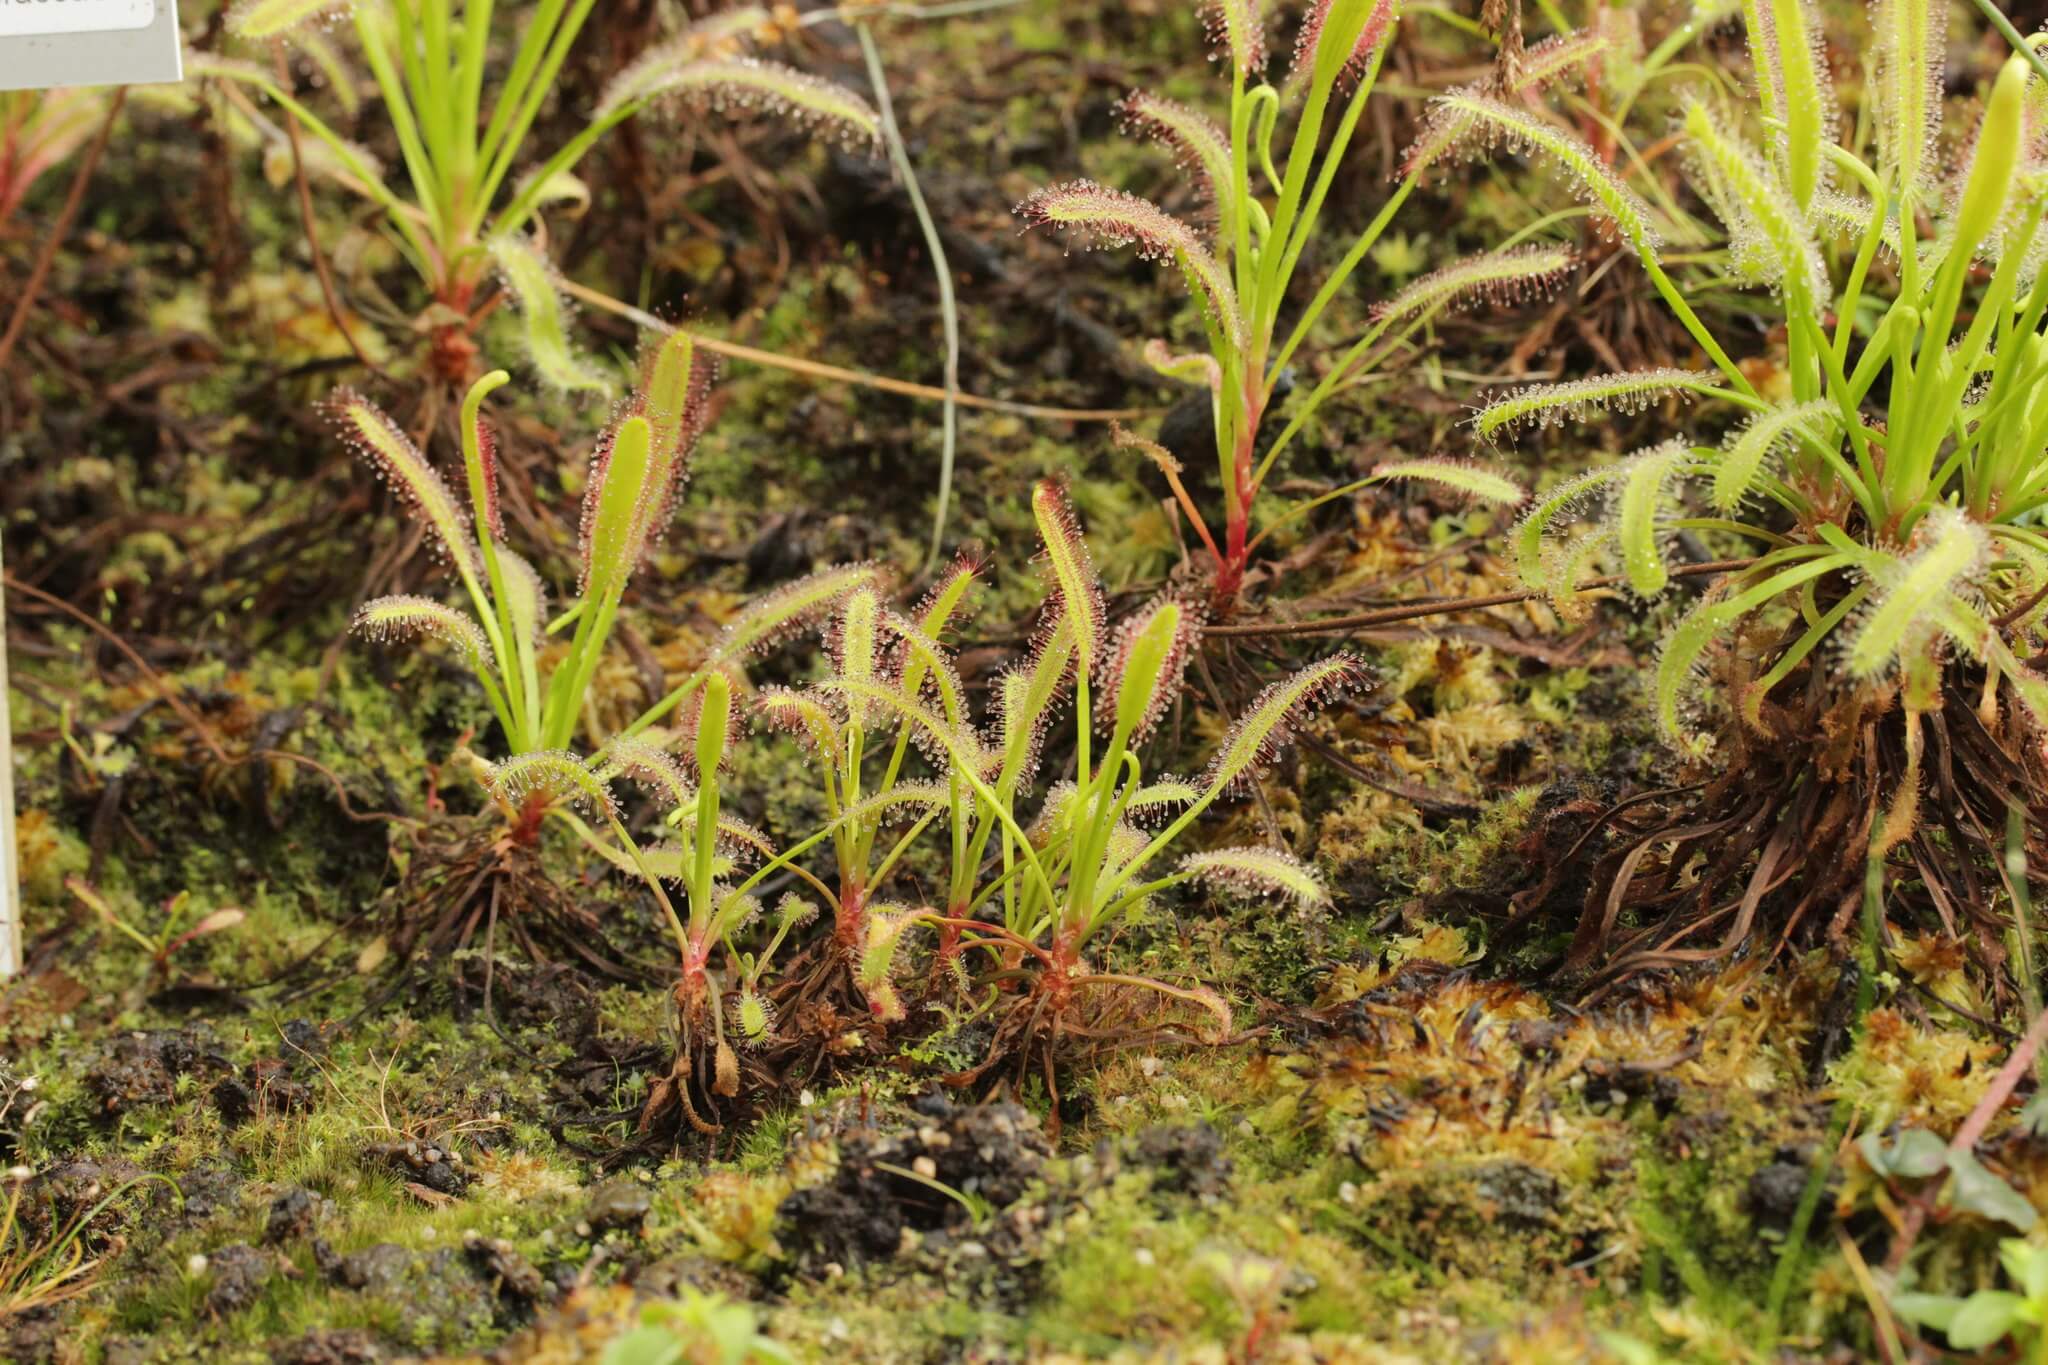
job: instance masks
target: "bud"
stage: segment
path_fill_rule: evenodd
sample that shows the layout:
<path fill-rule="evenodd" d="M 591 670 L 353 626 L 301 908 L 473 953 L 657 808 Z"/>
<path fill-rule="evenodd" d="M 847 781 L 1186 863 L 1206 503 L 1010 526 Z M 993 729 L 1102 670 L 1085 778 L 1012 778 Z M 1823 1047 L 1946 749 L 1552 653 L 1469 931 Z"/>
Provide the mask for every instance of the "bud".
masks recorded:
<path fill-rule="evenodd" d="M 1179 688 L 1197 626 L 1195 616 L 1176 601 L 1164 600 L 1130 621 L 1120 634 L 1106 670 L 1117 685 L 1114 716 L 1115 733 L 1131 746 L 1141 741 L 1158 722 Z"/>
<path fill-rule="evenodd" d="M 723 673 L 711 672 L 703 683 L 695 743 L 695 753 L 700 785 L 707 787 L 714 783 L 726 751 L 730 722 L 730 685 Z"/>

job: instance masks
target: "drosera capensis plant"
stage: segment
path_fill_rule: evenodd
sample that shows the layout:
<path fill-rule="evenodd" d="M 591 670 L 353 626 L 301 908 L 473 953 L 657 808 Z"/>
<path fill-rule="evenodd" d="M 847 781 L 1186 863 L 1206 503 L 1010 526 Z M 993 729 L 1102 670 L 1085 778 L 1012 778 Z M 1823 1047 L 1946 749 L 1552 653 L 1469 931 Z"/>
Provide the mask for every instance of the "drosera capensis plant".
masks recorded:
<path fill-rule="evenodd" d="M 509 379 L 498 370 L 472 384 L 460 414 L 466 504 L 395 424 L 365 398 L 344 389 L 330 403 L 340 429 L 402 497 L 463 589 L 470 612 L 418 593 L 377 598 L 358 609 L 354 629 L 378 641 L 432 638 L 458 654 L 488 698 L 505 753 L 498 761 L 477 760 L 480 777 L 506 819 L 514 844 L 533 845 L 545 819 L 557 819 L 613 864 L 644 880 L 675 937 L 679 956 L 677 1060 L 671 1076 L 650 1095 L 648 1121 L 674 1102 L 697 1125 L 708 1127 L 691 1096 L 737 1094 L 737 1064 L 723 1014 L 724 990 L 713 955 L 726 952 L 754 992 L 780 940 L 742 960 L 734 937 L 756 914 L 753 886 L 831 834 L 830 826 L 778 856 L 760 833 L 723 813 L 719 781 L 732 728 L 734 678 L 746 659 L 878 579 L 873 565 L 823 570 L 758 598 L 729 623 L 705 660 L 670 692 L 617 733 L 604 733 L 591 717 L 587 698 L 632 575 L 664 531 L 701 421 L 708 375 L 688 334 L 677 332 L 650 346 L 641 365 L 642 384 L 599 443 L 585 493 L 576 599 L 550 623 L 539 571 L 505 545 L 498 507 L 495 439 L 482 414 L 485 398 Z M 674 840 L 645 845 L 628 830 L 611 786 L 624 779 L 653 792 Z M 550 630 L 569 638 L 544 671 L 542 646 Z M 750 857 L 763 866 L 733 889 L 722 881 Z M 688 723 L 679 734 L 656 724 L 681 708 Z M 665 891 L 669 881 L 685 889 L 681 910 Z M 676 760 L 676 747 L 687 750 L 692 766 Z"/>
<path fill-rule="evenodd" d="M 1027 225 L 1050 227 L 1087 246 L 1126 247 L 1179 271 L 1201 310 L 1207 351 L 1181 355 L 1161 339 L 1147 343 L 1146 358 L 1160 372 L 1207 388 L 1224 504 L 1220 525 L 1204 514 L 1182 484 L 1179 461 L 1156 445 L 1145 445 L 1213 563 L 1213 606 L 1234 608 L 1260 535 L 1253 529 L 1253 503 L 1283 454 L 1331 398 L 1373 372 L 1446 311 L 1486 298 L 1513 299 L 1544 292 L 1575 266 L 1570 247 L 1532 242 L 1458 262 L 1416 281 L 1375 307 L 1371 321 L 1292 407 L 1281 431 L 1262 448 L 1259 435 L 1299 351 L 1370 254 L 1427 167 L 1413 165 L 1303 306 L 1292 301 L 1297 274 L 1323 224 L 1331 190 L 1400 22 L 1400 0 L 1315 0 L 1304 17 L 1289 74 L 1278 88 L 1265 82 L 1267 16 L 1258 0 L 1219 0 L 1209 6 L 1210 28 L 1231 85 L 1225 123 L 1178 102 L 1136 91 L 1122 105 L 1129 130 L 1169 146 L 1198 186 L 1214 222 L 1198 227 L 1146 199 L 1083 179 L 1042 188 L 1017 206 Z M 1283 153 L 1276 142 L 1284 123 L 1293 129 Z"/>
<path fill-rule="evenodd" d="M 826 681 L 810 688 L 765 687 L 754 702 L 762 724 L 790 735 L 812 751 L 831 834 L 836 884 L 818 889 L 831 907 L 833 929 L 811 969 L 784 996 L 792 1004 L 846 994 L 838 986 L 851 985 L 876 1020 L 886 1023 L 903 1019 L 905 1008 L 888 972 L 912 908 L 878 901 L 875 897 L 919 838 L 936 821 L 949 815 L 958 850 L 968 789 L 954 773 L 941 783 L 913 776 L 915 729 L 911 721 L 862 695 L 880 682 L 936 707 L 947 724 L 961 725 L 968 719 L 960 680 L 939 641 L 969 613 L 982 564 L 976 551 L 959 555 L 908 616 L 890 606 L 876 586 L 859 588 L 845 596 L 826 635 L 830 668 Z"/>
<path fill-rule="evenodd" d="M 362 395 L 343 389 L 329 405 L 345 437 L 398 493 L 427 532 L 438 557 L 462 585 L 470 613 L 417 593 L 378 598 L 358 609 L 354 629 L 377 640 L 430 635 L 454 649 L 479 680 L 512 755 L 569 748 L 580 736 L 600 744 L 608 737 L 586 733 L 587 696 L 632 576 L 665 531 L 701 425 L 709 372 L 688 334 L 675 331 L 649 347 L 641 366 L 642 383 L 597 447 L 583 503 L 580 564 L 574 603 L 550 621 L 545 583 L 533 565 L 506 545 L 498 497 L 496 438 L 484 419 L 483 401 L 510 378 L 496 370 L 472 384 L 461 407 L 463 501 L 392 420 Z M 713 671 L 732 667 L 799 624 L 828 610 L 840 595 L 874 579 L 873 566 L 855 565 L 814 575 L 762 596 L 728 626 L 707 662 L 622 731 L 621 738 L 636 736 L 692 698 Z M 541 646 L 548 634 L 568 634 L 567 650 L 543 674 Z"/>
<path fill-rule="evenodd" d="M 1539 153 L 1582 189 L 1629 244 L 1713 368 L 1611 374 L 1523 388 L 1480 408 L 1474 424 L 1483 437 L 1683 396 L 1739 419 L 1719 444 L 1674 435 L 1549 490 L 1515 533 L 1515 558 L 1524 580 L 1572 606 L 1572 586 L 1590 564 L 1612 558 L 1634 596 L 1654 599 L 1671 583 L 1671 542 L 1684 530 L 1719 537 L 1749 554 L 1669 631 L 1652 677 L 1653 713 L 1666 736 L 1697 757 L 1717 735 L 1735 743 L 1738 769 L 1780 737 L 1836 736 L 1821 758 L 1795 762 L 1794 805 L 1847 845 L 1834 873 L 1810 880 L 1789 918 L 1857 888 L 1855 841 L 1867 840 L 1871 861 L 1918 831 L 1922 774 L 1931 770 L 1981 827 L 1976 852 L 1995 860 L 2008 808 L 2040 810 L 2042 790 L 2030 736 L 2048 715 L 2048 686 L 2030 664 L 2041 652 L 2048 544 L 2035 522 L 2048 497 L 2048 414 L 2039 397 L 2048 366 L 2048 272 L 2040 269 L 2048 183 L 2028 120 L 2044 94 L 2026 54 L 2014 54 L 1996 74 L 1963 163 L 1946 176 L 1937 156 L 1947 11 L 1915 0 L 1885 0 L 1874 8 L 1868 106 L 1876 144 L 1867 157 L 1837 140 L 1857 124 L 1837 110 L 1814 11 L 1792 0 L 1756 0 L 1747 13 L 1761 127 L 1753 138 L 1730 112 L 1702 95 L 1685 103 L 1680 126 L 1692 183 L 1728 228 L 1727 269 L 1765 292 L 1755 300 L 1785 338 L 1783 354 L 1739 366 L 1660 267 L 1639 203 L 1572 138 L 1499 101 L 1460 91 L 1442 97 L 1416 155 L 1435 158 L 1465 143 L 1508 143 Z M 1654 961 L 1730 951 L 1753 923 L 1761 888 L 1817 843 L 1787 826 L 1752 822 L 1767 845 L 1749 894 L 1715 907 L 1715 877 L 1693 895 L 1702 914 L 1639 939 Z M 1731 723 L 1711 732 L 1697 722 L 1711 649 L 1732 636 Z M 1857 744 L 1859 714 L 1902 718 L 1872 745 Z M 1728 924 L 1718 948 L 1676 946 L 1706 923 Z M 1929 722 L 1952 699 L 1969 721 Z M 1922 764 L 1930 729 L 1945 751 Z"/>
<path fill-rule="evenodd" d="M 542 156 L 527 145 L 568 54 L 596 10 L 596 0 L 547 0 L 504 14 L 489 0 L 244 0 L 231 11 L 230 30 L 249 44 L 275 44 L 308 27 L 346 20 L 400 150 L 405 179 L 390 178 L 375 157 L 310 108 L 264 63 L 195 54 L 194 70 L 254 88 L 284 107 L 326 150 L 320 165 L 345 187 L 373 202 L 433 300 L 434 369 L 449 380 L 467 382 L 476 349 L 471 335 L 484 285 L 495 275 L 521 306 L 532 361 L 544 380 L 560 388 L 605 390 L 605 373 L 579 358 L 567 334 L 565 308 L 536 226 L 549 203 L 588 198 L 573 171 L 598 141 L 619 124 L 657 105 L 676 104 L 696 112 L 771 112 L 794 124 L 862 143 L 877 139 L 878 117 L 860 96 L 793 68 L 746 55 L 752 41 L 779 33 L 782 22 L 766 7 L 743 6 L 698 23 L 621 70 L 577 133 Z M 511 50 L 502 70 L 493 58 L 494 37 Z"/>
<path fill-rule="evenodd" d="M 1066 1041 L 1115 1035 L 1111 1019 L 1147 1019 L 1131 1035 L 1175 1032 L 1129 1002 L 1150 994 L 1210 1012 L 1220 1037 L 1229 1033 L 1230 1008 L 1214 991 L 1105 970 L 1090 955 L 1170 889 L 1194 881 L 1281 893 L 1301 904 L 1321 904 L 1328 896 L 1314 870 L 1279 849 L 1233 848 L 1170 856 L 1204 811 L 1246 785 L 1299 721 L 1365 680 L 1361 663 L 1343 652 L 1310 665 L 1262 692 L 1225 739 L 1205 771 L 1192 781 L 1146 772 L 1140 750 L 1175 700 L 1200 630 L 1200 607 L 1163 596 L 1112 630 L 1085 540 L 1062 486 L 1048 480 L 1033 493 L 1048 594 L 1041 629 L 1028 657 L 999 681 L 993 727 L 986 735 L 968 719 L 951 719 L 944 669 L 927 670 L 938 699 L 904 685 L 905 674 L 866 680 L 833 677 L 819 686 L 844 704 L 874 706 L 910 725 L 914 739 L 947 773 L 953 838 L 947 912 L 918 914 L 940 932 L 939 963 L 979 992 L 968 1016 L 993 1018 L 994 1036 L 984 1061 L 953 1079 L 967 1085 L 1009 1060 L 1027 1075 L 1035 1063 L 1056 1096 L 1055 1063 Z M 1075 764 L 1071 779 L 1045 784 L 1035 814 L 1026 818 L 1026 801 L 1041 782 L 1040 761 L 1048 728 L 1071 696 Z M 896 927 L 863 964 L 870 983 L 882 979 L 902 932 Z"/>

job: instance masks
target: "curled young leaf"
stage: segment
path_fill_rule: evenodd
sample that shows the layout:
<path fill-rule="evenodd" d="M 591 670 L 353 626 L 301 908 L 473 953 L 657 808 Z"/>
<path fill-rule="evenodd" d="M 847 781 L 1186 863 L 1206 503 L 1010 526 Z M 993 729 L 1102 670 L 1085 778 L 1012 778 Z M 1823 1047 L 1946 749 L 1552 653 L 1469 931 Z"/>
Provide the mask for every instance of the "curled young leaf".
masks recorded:
<path fill-rule="evenodd" d="M 643 546 L 636 535 L 643 520 L 643 509 L 650 498 L 651 430 L 645 418 L 627 417 L 601 441 L 586 488 L 582 511 L 582 595 L 594 601 L 617 600 L 632 572 L 637 568 Z"/>
<path fill-rule="evenodd" d="M 1104 688 L 1098 710 L 1099 720 L 1125 736 L 1127 745 L 1137 746 L 1151 733 L 1179 693 L 1188 660 L 1196 648 L 1204 618 L 1198 606 L 1163 596 L 1123 621 L 1099 668 Z"/>
<path fill-rule="evenodd" d="M 515 808 L 535 799 L 579 805 L 609 819 L 616 816 L 617 806 L 609 787 L 572 752 L 565 750 L 542 750 L 510 758 L 492 767 L 489 782 L 493 796 Z"/>
<path fill-rule="evenodd" d="M 504 591 L 504 604 L 513 626 L 513 642 L 523 641 L 538 646 L 544 639 L 547 598 L 545 585 L 529 561 L 500 545 L 497 551 Z"/>

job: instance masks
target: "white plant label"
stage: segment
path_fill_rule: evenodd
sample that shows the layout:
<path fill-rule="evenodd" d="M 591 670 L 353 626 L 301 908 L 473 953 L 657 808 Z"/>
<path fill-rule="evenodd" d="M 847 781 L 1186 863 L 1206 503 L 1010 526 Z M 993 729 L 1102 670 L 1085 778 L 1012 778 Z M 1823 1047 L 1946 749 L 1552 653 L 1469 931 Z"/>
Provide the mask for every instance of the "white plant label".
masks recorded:
<path fill-rule="evenodd" d="M 6 90 L 176 82 L 182 77 L 182 49 L 175 0 L 0 0 L 0 91 Z"/>
<path fill-rule="evenodd" d="M 0 0 L 0 37 L 15 37 L 141 30 L 149 27 L 155 18 L 158 0 Z"/>

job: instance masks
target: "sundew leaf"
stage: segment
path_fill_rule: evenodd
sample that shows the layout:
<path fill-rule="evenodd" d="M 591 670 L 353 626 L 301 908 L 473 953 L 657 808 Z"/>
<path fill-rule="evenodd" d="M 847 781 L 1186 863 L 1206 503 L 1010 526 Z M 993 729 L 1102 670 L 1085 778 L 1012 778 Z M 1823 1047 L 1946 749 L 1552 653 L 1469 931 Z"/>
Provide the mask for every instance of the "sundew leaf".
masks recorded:
<path fill-rule="evenodd" d="M 900 662 L 898 685 L 912 695 L 928 692 L 939 697 L 942 713 L 951 723 L 958 723 L 966 709 L 962 684 L 951 660 L 937 642 L 916 622 L 893 611 L 883 613 L 880 623 L 884 631 L 895 639 Z"/>
<path fill-rule="evenodd" d="M 1172 149 L 1180 167 L 1197 179 L 1205 199 L 1213 209 L 1229 195 L 1234 180 L 1228 135 L 1214 120 L 1182 103 L 1135 90 L 1119 106 L 1126 132 L 1136 136 L 1147 136 Z"/>
<path fill-rule="evenodd" d="M 1712 641 L 1749 612 L 1811 580 L 1847 566 L 1846 556 L 1829 555 L 1808 559 L 1779 570 L 1725 600 L 1704 600 L 1680 618 L 1664 638 L 1652 681 L 1653 707 L 1659 727 L 1667 739 L 1684 748 L 1699 750 L 1703 743 L 1688 736 L 1679 720 L 1679 704 L 1682 692 L 1698 687 L 1697 669 L 1700 659 Z"/>
<path fill-rule="evenodd" d="M 227 20 L 228 28 L 238 36 L 253 41 L 262 41 L 282 36 L 303 25 L 328 19 L 349 8 L 349 0 L 245 0 L 230 9 Z"/>
<path fill-rule="evenodd" d="M 1241 76 L 1253 77 L 1264 67 L 1267 56 L 1263 14 L 1259 0 L 1208 0 L 1202 13 L 1216 54 Z"/>
<path fill-rule="evenodd" d="M 878 628 L 882 607 L 879 599 L 872 589 L 862 588 L 848 594 L 828 635 L 828 644 L 839 679 L 865 688 L 880 683 L 878 662 L 879 642 Z"/>
<path fill-rule="evenodd" d="M 651 453 L 651 433 L 645 418 L 629 417 L 615 428 L 601 446 L 585 495 L 582 522 L 582 593 L 587 599 L 600 600 L 618 595 L 637 564 L 635 529 L 647 490 Z"/>
<path fill-rule="evenodd" d="M 1737 509 L 1755 486 L 1767 463 L 1806 435 L 1826 439 L 1837 410 L 1827 399 L 1780 407 L 1756 414 L 1728 437 L 1714 466 L 1710 500 L 1716 511 L 1727 512 Z"/>
<path fill-rule="evenodd" d="M 1142 259 L 1152 261 L 1175 260 L 1207 310 L 1212 324 L 1229 338 L 1243 338 L 1243 320 L 1228 269 L 1205 247 L 1193 227 L 1146 199 L 1082 179 L 1041 188 L 1018 204 L 1014 212 L 1032 226 L 1048 226 L 1065 232 L 1085 249 L 1132 247 Z"/>
<path fill-rule="evenodd" d="M 727 115 L 755 114 L 779 119 L 816 134 L 835 134 L 848 145 L 877 143 L 881 135 L 879 115 L 864 99 L 839 85 L 780 64 L 733 56 L 683 60 L 670 65 L 640 64 L 628 68 L 608 87 L 600 103 L 599 118 L 625 107 L 670 98 Z"/>
<path fill-rule="evenodd" d="M 629 410 L 647 420 L 650 430 L 649 496 L 644 500 L 634 530 L 638 554 L 660 538 L 668 526 L 676 492 L 687 476 L 689 455 L 701 428 L 710 380 L 710 366 L 700 360 L 694 338 L 677 328 L 644 350 L 640 366 L 640 383 Z"/>
<path fill-rule="evenodd" d="M 919 628 L 934 641 L 940 640 L 956 618 L 968 610 L 986 563 L 986 556 L 977 546 L 960 551 L 938 579 L 920 600 L 912 614 Z"/>
<path fill-rule="evenodd" d="M 732 662 L 766 649 L 816 619 L 831 612 L 847 595 L 858 589 L 880 585 L 883 570 L 873 562 L 860 562 L 827 569 L 787 583 L 753 600 L 734 620 L 726 626 L 708 662 L 710 666 Z"/>
<path fill-rule="evenodd" d="M 1222 792 L 1241 785 L 1249 771 L 1268 760 L 1285 744 L 1295 724 L 1361 684 L 1371 675 L 1360 658 L 1342 650 L 1264 689 L 1229 733 L 1201 781 L 1206 792 Z"/>
<path fill-rule="evenodd" d="M 1610 34 L 1596 27 L 1583 27 L 1554 35 L 1523 49 L 1507 87 L 1510 93 L 1521 95 L 1582 77 L 1586 69 L 1608 53 L 1614 44 Z"/>
<path fill-rule="evenodd" d="M 1821 16 L 1810 0 L 1743 0 L 1760 102 L 1766 119 L 1778 129 L 1779 152 L 1792 202 L 1802 213 L 1825 182 L 1831 169 L 1824 147 L 1832 139 L 1835 110 L 1823 40 Z"/>
<path fill-rule="evenodd" d="M 1658 515 L 1670 483 L 1691 469 L 1693 462 L 1691 447 L 1682 439 L 1675 438 L 1630 457 L 1622 471 L 1615 506 L 1615 534 L 1628 584 L 1639 597 L 1653 597 L 1663 590 L 1670 580 L 1657 539 Z"/>
<path fill-rule="evenodd" d="M 1329 903 L 1329 892 L 1314 869 L 1293 856 L 1273 849 L 1242 847 L 1193 854 L 1181 860 L 1177 869 L 1200 880 L 1212 881 L 1242 890 L 1281 892 L 1301 908 L 1313 908 Z"/>
<path fill-rule="evenodd" d="M 422 596 L 394 595 L 376 598 L 359 607 L 350 626 L 352 631 L 379 643 L 429 636 L 455 647 L 474 672 L 485 673 L 490 655 L 489 641 L 480 626 L 469 615 Z"/>
<path fill-rule="evenodd" d="M 488 246 L 505 287 L 519 305 L 529 362 L 542 380 L 558 390 L 610 392 L 611 385 L 601 372 L 578 356 L 568 337 L 568 310 L 552 265 L 527 238 L 508 234 L 493 239 Z"/>
<path fill-rule="evenodd" d="M 1167 808 L 1187 805 L 1199 799 L 1200 791 L 1193 783 L 1177 778 L 1165 778 L 1149 784 L 1133 793 L 1125 808 L 1133 818 L 1142 821 L 1146 817 Z"/>
<path fill-rule="evenodd" d="M 1559 279 L 1576 265 L 1577 253 L 1565 245 L 1531 245 L 1469 257 L 1419 278 L 1373 309 L 1375 321 L 1394 321 L 1431 318 L 1443 312 L 1477 302 L 1511 304 L 1548 296 Z"/>
<path fill-rule="evenodd" d="M 947 786 L 937 782 L 899 782 L 870 794 L 842 811 L 836 823 L 841 826 L 865 824 L 870 821 L 891 824 L 913 819 L 931 812 L 942 812 L 950 808 L 952 796 Z"/>
<path fill-rule="evenodd" d="M 1006 789 L 1035 771 L 1047 721 L 1074 670 L 1073 632 L 1064 615 L 1049 616 L 1039 634 L 1027 665 L 1007 671 L 999 681 L 999 712 L 1001 719 L 1002 761 L 1000 780 Z"/>
<path fill-rule="evenodd" d="M 434 534 L 439 552 L 458 566 L 473 573 L 480 568 L 479 553 L 470 536 L 470 516 L 412 441 L 387 415 L 354 390 L 344 388 L 334 393 L 327 406 L 344 438 L 410 506 L 413 512 Z"/>
<path fill-rule="evenodd" d="M 1557 582 L 1545 547 L 1555 525 L 1575 519 L 1586 505 L 1624 474 L 1626 465 L 1612 465 L 1583 472 L 1556 487 L 1526 514 L 1516 529 L 1513 542 L 1518 573 L 1524 583 L 1532 589 L 1554 591 L 1571 585 Z"/>
<path fill-rule="evenodd" d="M 514 807 L 536 798 L 579 805 L 608 818 L 616 816 L 617 805 L 607 785 L 569 750 L 543 750 L 510 758 L 492 768 L 489 780 L 492 795 Z"/>
<path fill-rule="evenodd" d="M 538 573 L 527 560 L 500 545 L 496 550 L 502 577 L 506 610 L 512 621 L 514 638 L 537 645 L 544 639 L 544 625 L 546 618 L 546 589 Z"/>
<path fill-rule="evenodd" d="M 1100 669 L 1105 685 L 1100 712 L 1134 747 L 1150 734 L 1180 691 L 1187 662 L 1196 647 L 1202 619 L 1199 609 L 1171 598 L 1159 598 L 1124 621 Z"/>
<path fill-rule="evenodd" d="M 1430 483 L 1472 499 L 1511 506 L 1520 504 L 1527 496 L 1526 491 L 1512 479 L 1472 463 L 1446 459 L 1424 459 L 1383 463 L 1374 469 L 1372 478 L 1387 481 L 1418 481 Z"/>
<path fill-rule="evenodd" d="M 634 736 L 616 739 L 606 746 L 602 763 L 596 770 L 600 780 L 609 781 L 622 776 L 664 798 L 671 809 L 684 810 L 691 808 L 695 800 L 695 789 L 684 773 L 679 761 L 661 746 L 643 737 Z"/>
<path fill-rule="evenodd" d="M 1705 177 L 1719 187 L 1718 209 L 1733 219 L 1727 223 L 1733 237 L 1731 252 L 1735 258 L 1809 307 L 1829 294 L 1827 271 L 1798 199 L 1750 148 L 1724 126 L 1703 101 L 1689 100 L 1682 119 L 1689 146 Z"/>
<path fill-rule="evenodd" d="M 934 762 L 950 761 L 960 772 L 982 778 L 994 768 L 1000 757 L 988 750 L 968 726 L 951 724 L 920 701 L 906 697 L 898 690 L 878 683 L 857 684 L 841 679 L 831 679 L 819 684 L 819 690 L 840 695 L 850 703 L 870 702 L 910 723 L 913 738 Z"/>
<path fill-rule="evenodd" d="M 1871 7 L 1874 55 L 1870 82 L 1878 112 L 1875 122 L 1879 148 L 1879 168 L 1884 179 L 1912 201 L 1923 201 L 1934 185 L 1933 159 L 1941 124 L 1949 4 L 1944 0 L 1875 0 Z"/>
<path fill-rule="evenodd" d="M 780 686 L 761 688 L 755 699 L 753 708 L 764 723 L 785 733 L 808 739 L 816 754 L 836 764 L 842 752 L 839 737 L 839 718 L 826 704 L 811 694 Z"/>
<path fill-rule="evenodd" d="M 1033 511 L 1043 545 L 1050 584 L 1058 596 L 1059 609 L 1069 625 L 1078 667 L 1088 674 L 1102 651 L 1105 609 L 1092 558 L 1064 488 L 1057 480 L 1043 479 L 1033 489 Z"/>
<path fill-rule="evenodd" d="M 1422 135 L 1410 150 L 1403 173 L 1418 174 L 1435 162 L 1462 150 L 1474 155 L 1502 149 L 1539 158 L 1559 171 L 1582 200 L 1592 207 L 1638 257 L 1653 260 L 1660 241 L 1644 201 L 1617 178 L 1588 144 L 1529 113 L 1470 87 L 1449 92 L 1433 101 Z"/>
<path fill-rule="evenodd" d="M 1362 80 L 1391 36 L 1401 14 L 1400 0 L 1316 0 L 1301 24 L 1290 71 L 1290 80 L 1309 76 L 1319 83 L 1327 78 L 1333 86 Z"/>
<path fill-rule="evenodd" d="M 1853 678 L 1869 679 L 1886 669 L 1913 635 L 1937 623 L 1940 610 L 1958 584 L 1980 571 L 1988 556 L 1988 539 L 1981 527 L 1953 508 L 1941 507 L 1929 513 L 1916 532 L 1917 547 L 1905 558 L 1874 552 L 1867 571 L 1876 588 L 1876 596 L 1852 634 L 1843 662 Z"/>
<path fill-rule="evenodd" d="M 1472 422 L 1479 436 L 1490 438 L 1502 431 L 1528 426 L 1551 427 L 1568 420 L 1582 421 L 1595 412 L 1639 413 L 1662 399 L 1719 392 L 1721 379 L 1713 372 L 1663 367 L 1519 387 L 1481 407 Z"/>

